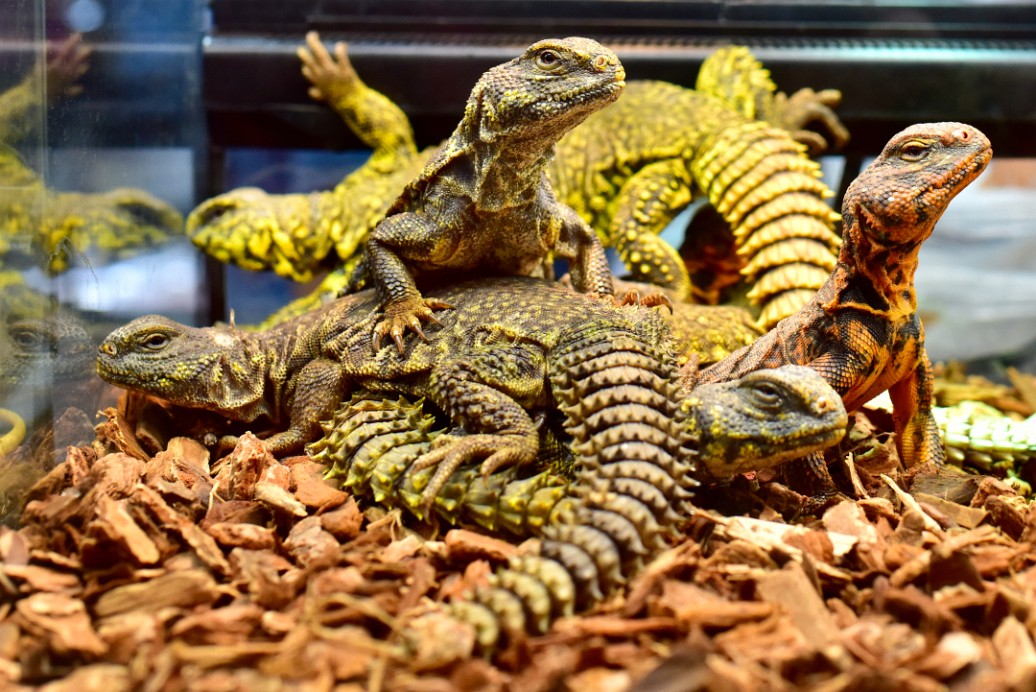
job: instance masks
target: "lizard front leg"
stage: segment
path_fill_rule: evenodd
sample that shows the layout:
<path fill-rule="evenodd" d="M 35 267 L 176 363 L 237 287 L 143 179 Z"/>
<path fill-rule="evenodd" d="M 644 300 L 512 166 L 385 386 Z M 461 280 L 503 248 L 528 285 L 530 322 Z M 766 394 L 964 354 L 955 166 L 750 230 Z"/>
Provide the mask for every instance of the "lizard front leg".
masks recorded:
<path fill-rule="evenodd" d="M 561 224 L 558 242 L 555 247 L 556 254 L 570 261 L 570 270 L 573 287 L 578 291 L 601 297 L 613 296 L 614 292 L 613 280 L 603 245 L 594 231 L 572 208 L 558 202 L 556 212 Z"/>
<path fill-rule="evenodd" d="M 932 410 L 932 404 L 934 392 L 932 368 L 927 354 L 922 347 L 919 362 L 911 375 L 889 387 L 889 393 L 893 406 L 893 421 L 897 435 L 897 447 L 904 466 L 909 467 L 925 463 L 940 464 L 945 461 L 945 453 Z"/>
<path fill-rule="evenodd" d="M 624 184 L 618 195 L 619 203 L 612 217 L 607 233 L 611 245 L 615 247 L 634 280 L 650 283 L 675 290 L 684 301 L 691 296 L 691 281 L 685 266 L 676 249 L 658 236 L 678 213 L 691 202 L 691 182 L 683 159 L 670 159 L 650 164 L 641 169 Z"/>
<path fill-rule="evenodd" d="M 278 456 L 298 451 L 307 443 L 319 437 L 322 432 L 320 422 L 331 418 L 345 396 L 348 382 L 342 365 L 330 359 L 316 359 L 304 366 L 297 374 L 292 398 L 288 409 L 290 424 L 286 431 L 276 434 L 266 440 L 266 445 L 270 452 Z"/>
<path fill-rule="evenodd" d="M 424 213 L 404 212 L 386 218 L 373 230 L 366 243 L 369 273 L 383 300 L 384 318 L 375 324 L 372 336 L 373 350 L 378 351 L 382 337 L 391 336 L 401 355 L 404 351 L 403 334 L 406 328 L 416 332 L 422 339 L 426 339 L 421 326 L 422 321 L 438 322 L 432 312 L 437 309 L 447 309 L 453 306 L 440 300 L 423 298 L 403 258 L 428 260 L 450 251 L 448 238 Z"/>

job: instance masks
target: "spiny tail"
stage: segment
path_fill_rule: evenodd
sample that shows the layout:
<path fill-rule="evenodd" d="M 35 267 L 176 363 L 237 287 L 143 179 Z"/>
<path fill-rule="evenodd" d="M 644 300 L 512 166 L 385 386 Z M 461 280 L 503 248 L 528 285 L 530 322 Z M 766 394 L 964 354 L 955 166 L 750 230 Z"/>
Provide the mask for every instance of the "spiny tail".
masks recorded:
<path fill-rule="evenodd" d="M 708 134 L 702 143 L 700 151 L 691 164 L 692 175 L 711 203 L 733 229 L 738 255 L 746 262 L 740 273 L 755 284 L 748 295 L 753 304 L 761 306 L 759 325 L 766 330 L 805 304 L 827 279 L 836 262 L 840 239 L 833 229 L 840 217 L 824 200 L 834 195 L 820 179 L 819 164 L 807 157 L 804 146 L 793 140 L 787 132 L 763 122 L 737 122 Z"/>
<path fill-rule="evenodd" d="M 1009 474 L 1018 473 L 1022 465 L 1036 458 L 1036 416 L 1020 421 L 1006 417 L 996 409 L 972 402 L 963 402 L 955 406 L 947 407 L 933 407 L 933 413 L 945 446 L 948 461 L 960 466 L 970 466 L 984 473 L 989 473 L 999 469 Z"/>
<path fill-rule="evenodd" d="M 545 632 L 554 619 L 591 606 L 622 585 L 642 567 L 644 561 L 664 548 L 664 536 L 680 518 L 694 484 L 695 466 L 687 461 L 691 454 L 681 428 L 675 358 L 657 341 L 632 332 L 601 331 L 591 327 L 570 333 L 552 357 L 552 391 L 566 417 L 565 425 L 575 457 L 575 476 L 565 497 L 552 508 L 549 521 L 542 529 L 538 554 L 521 556 L 493 575 L 490 586 L 477 590 L 470 601 L 453 605 L 456 614 L 475 625 L 481 645 L 493 647 L 502 632 Z"/>
<path fill-rule="evenodd" d="M 422 401 L 412 402 L 401 396 L 393 400 L 373 393 L 362 393 L 355 396 L 339 408 L 332 420 L 323 424 L 325 435 L 307 448 L 313 458 L 328 465 L 327 476 L 338 480 L 359 497 L 368 497 L 380 505 L 405 509 L 420 519 L 429 519 L 420 497 L 435 470 L 429 469 L 414 473 L 409 469 L 419 457 L 429 450 L 434 439 L 442 433 L 432 429 L 436 418 L 423 410 Z M 462 467 L 451 476 L 429 509 L 438 517 L 452 524 L 469 521 L 491 531 L 502 531 L 521 538 L 536 535 L 548 521 L 558 502 L 567 496 L 569 479 L 559 473 L 565 470 L 542 453 L 536 467 L 543 470 L 531 476 L 518 478 L 513 467 L 484 477 L 475 465 Z"/>

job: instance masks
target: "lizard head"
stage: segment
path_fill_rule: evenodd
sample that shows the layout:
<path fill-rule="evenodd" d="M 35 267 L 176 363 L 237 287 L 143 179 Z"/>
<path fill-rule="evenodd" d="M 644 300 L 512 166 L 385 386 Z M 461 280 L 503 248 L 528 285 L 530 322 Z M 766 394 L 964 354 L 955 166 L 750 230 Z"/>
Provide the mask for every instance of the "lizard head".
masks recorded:
<path fill-rule="evenodd" d="M 466 106 L 465 121 L 478 125 L 479 138 L 485 141 L 504 136 L 521 138 L 535 136 L 551 144 L 594 112 L 617 99 L 625 86 L 625 71 L 615 53 L 594 40 L 578 37 L 561 39 L 545 39 L 533 44 L 519 57 L 487 71 L 476 85 Z"/>
<path fill-rule="evenodd" d="M 701 465 L 716 479 L 729 478 L 742 472 L 772 468 L 784 462 L 835 445 L 844 435 L 848 422 L 847 414 L 840 397 L 821 376 L 810 368 L 787 364 L 779 368 L 759 370 L 732 381 L 698 386 L 683 402 L 682 410 L 686 417 L 686 429 L 695 442 Z"/>
<path fill-rule="evenodd" d="M 258 188 L 244 186 L 207 200 L 191 211 L 186 220 L 186 233 L 197 247 L 221 262 L 233 263 L 245 269 L 255 271 L 271 269 L 281 276 L 302 282 L 310 280 L 317 265 L 326 257 L 336 238 L 319 239 L 315 233 L 304 252 L 298 251 L 297 228 L 310 226 L 312 210 L 309 195 L 270 195 Z"/>
<path fill-rule="evenodd" d="M 875 160 L 850 185 L 845 195 L 846 204 L 843 213 L 847 230 L 857 222 L 861 232 L 873 243 L 887 247 L 915 247 L 928 238 L 951 200 L 983 171 L 993 155 L 989 139 L 975 127 L 959 123 L 929 123 L 913 125 L 894 136 Z"/>
<path fill-rule="evenodd" d="M 97 373 L 106 382 L 124 388 L 144 392 L 183 407 L 218 411 L 232 419 L 250 421 L 267 411 L 255 412 L 255 403 L 261 399 L 264 387 L 265 361 L 261 353 L 252 347 L 245 335 L 231 327 L 194 328 L 158 315 L 148 315 L 136 319 L 110 333 L 98 348 Z"/>

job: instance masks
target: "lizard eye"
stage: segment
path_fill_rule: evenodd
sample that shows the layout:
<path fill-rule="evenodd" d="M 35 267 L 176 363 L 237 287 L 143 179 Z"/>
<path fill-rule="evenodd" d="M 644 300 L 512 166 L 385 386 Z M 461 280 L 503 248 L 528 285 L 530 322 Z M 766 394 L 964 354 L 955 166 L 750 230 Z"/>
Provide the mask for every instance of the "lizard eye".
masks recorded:
<path fill-rule="evenodd" d="M 159 351 L 166 347 L 170 343 L 170 339 L 168 335 L 161 333 L 153 333 L 143 338 L 140 343 L 145 349 L 152 351 Z"/>
<path fill-rule="evenodd" d="M 748 391 L 751 403 L 761 409 L 769 411 L 778 411 L 782 408 L 783 399 L 780 388 L 769 382 L 756 382 Z"/>
<path fill-rule="evenodd" d="M 913 141 L 905 143 L 900 151 L 900 158 L 911 162 L 918 161 L 925 157 L 928 151 L 927 147 L 922 142 Z"/>
<path fill-rule="evenodd" d="M 42 352 L 45 348 L 45 340 L 36 330 L 25 328 L 13 330 L 11 333 L 11 340 L 17 347 L 23 351 Z"/>
<path fill-rule="evenodd" d="M 549 49 L 543 49 L 536 56 L 536 65 L 540 68 L 548 71 L 552 71 L 558 68 L 561 63 L 561 57 L 556 51 Z"/>

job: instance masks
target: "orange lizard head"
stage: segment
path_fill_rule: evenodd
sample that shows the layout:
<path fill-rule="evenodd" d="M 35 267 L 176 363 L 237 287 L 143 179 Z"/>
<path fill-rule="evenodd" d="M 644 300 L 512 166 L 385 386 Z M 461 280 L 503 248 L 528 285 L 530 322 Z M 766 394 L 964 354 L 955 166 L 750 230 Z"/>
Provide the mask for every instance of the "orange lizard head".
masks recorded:
<path fill-rule="evenodd" d="M 948 122 L 913 125 L 894 136 L 879 155 L 847 189 L 843 213 L 846 229 L 852 228 L 854 221 L 859 224 L 859 232 L 872 243 L 886 247 L 898 247 L 904 250 L 917 246 L 930 236 L 936 223 L 952 199 L 982 172 L 993 155 L 989 139 L 978 129 L 966 124 Z"/>

